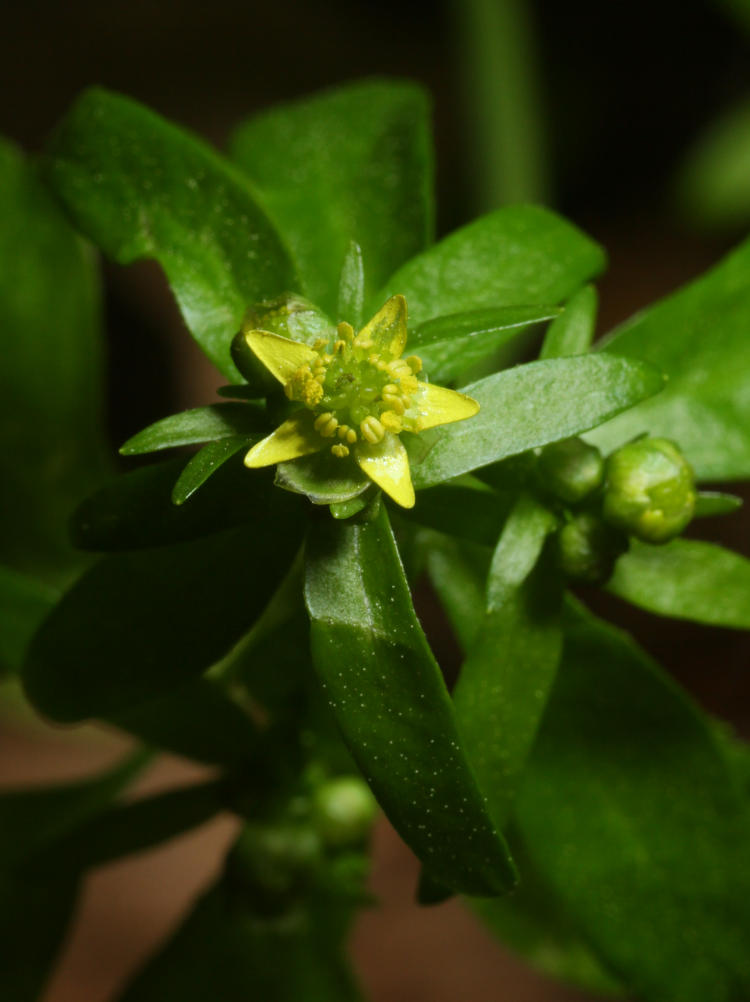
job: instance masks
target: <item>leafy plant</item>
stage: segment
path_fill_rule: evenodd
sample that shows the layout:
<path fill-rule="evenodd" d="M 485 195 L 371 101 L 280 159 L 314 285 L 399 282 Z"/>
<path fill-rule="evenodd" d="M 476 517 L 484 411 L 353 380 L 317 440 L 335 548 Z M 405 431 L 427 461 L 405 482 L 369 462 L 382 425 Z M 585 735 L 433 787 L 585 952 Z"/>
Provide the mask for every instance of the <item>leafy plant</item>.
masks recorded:
<path fill-rule="evenodd" d="M 3 146 L 0 237 L 9 265 L 0 275 L 6 411 L 0 441 L 5 480 L 0 586 L 3 670 L 20 676 L 32 706 L 55 721 L 108 720 L 149 748 L 170 750 L 216 767 L 216 779 L 142 800 L 121 800 L 143 757 L 84 784 L 4 794 L 0 891 L 5 995 L 20 1002 L 38 999 L 71 916 L 81 876 L 91 867 L 159 843 L 228 808 L 243 822 L 222 874 L 167 943 L 134 978 L 121 999 L 359 999 L 343 950 L 348 928 L 366 897 L 367 842 L 377 803 L 424 865 L 418 895 L 425 904 L 462 893 L 494 932 L 540 969 L 597 991 L 659 1002 L 737 1002 L 750 996 L 747 750 L 704 712 L 629 638 L 584 607 L 597 586 L 660 615 L 750 629 L 750 563 L 716 544 L 678 537 L 695 517 L 733 511 L 738 499 L 695 485 L 750 475 L 747 243 L 698 281 L 645 311 L 593 348 L 601 248 L 549 210 L 524 205 L 501 208 L 435 243 L 427 101 L 412 84 L 372 79 L 278 108 L 239 127 L 228 160 L 131 100 L 99 90 L 86 91 L 68 112 L 38 164 Z M 161 419 L 122 445 L 128 456 L 196 445 L 201 449 L 113 476 L 101 442 L 96 274 L 87 239 L 120 264 L 151 257 L 160 263 L 191 334 L 228 381 L 216 401 Z M 411 601 L 412 588 L 428 577 L 465 653 L 459 680 L 450 694 Z M 499 347 L 544 328 L 538 360 L 492 371 Z M 71 539 L 63 521 L 75 497 Z"/>

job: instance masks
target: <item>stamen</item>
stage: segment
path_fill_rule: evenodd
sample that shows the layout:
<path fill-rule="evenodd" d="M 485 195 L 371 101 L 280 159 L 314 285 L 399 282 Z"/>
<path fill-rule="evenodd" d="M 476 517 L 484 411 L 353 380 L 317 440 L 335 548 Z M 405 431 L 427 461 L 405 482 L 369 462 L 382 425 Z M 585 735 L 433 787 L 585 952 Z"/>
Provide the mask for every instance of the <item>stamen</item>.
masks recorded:
<path fill-rule="evenodd" d="M 384 439 L 385 434 L 385 430 L 382 424 L 376 417 L 369 415 L 360 424 L 360 429 L 365 440 L 371 444 L 376 444 Z"/>
<path fill-rule="evenodd" d="M 389 410 L 382 413 L 379 420 L 388 431 L 398 434 L 403 430 L 403 424 L 400 415 L 393 410 Z"/>
<path fill-rule="evenodd" d="M 335 433 L 338 426 L 338 419 L 330 412 L 325 412 L 316 418 L 314 423 L 314 427 L 322 437 L 332 437 Z"/>
<path fill-rule="evenodd" d="M 349 451 L 348 447 L 342 444 L 336 444 L 331 447 L 332 454 L 338 458 L 344 458 L 349 455 Z"/>
<path fill-rule="evenodd" d="M 415 375 L 422 371 L 423 365 L 421 358 L 415 355 L 411 355 L 405 359 L 407 365 L 409 366 L 413 373 Z"/>

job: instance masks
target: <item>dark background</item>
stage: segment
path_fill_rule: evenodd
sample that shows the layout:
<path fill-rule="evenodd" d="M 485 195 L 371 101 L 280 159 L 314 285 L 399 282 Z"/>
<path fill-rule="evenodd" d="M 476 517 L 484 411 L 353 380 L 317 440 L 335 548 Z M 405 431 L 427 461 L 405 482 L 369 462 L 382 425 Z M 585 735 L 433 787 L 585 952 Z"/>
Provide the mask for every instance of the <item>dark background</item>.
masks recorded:
<path fill-rule="evenodd" d="M 0 132 L 36 153 L 75 95 L 87 85 L 100 84 L 135 97 L 222 147 L 234 125 L 257 109 L 347 80 L 376 73 L 406 76 L 424 83 L 434 99 L 439 232 L 446 232 L 488 207 L 475 183 L 479 158 L 466 86 L 469 57 L 457 42 L 455 5 L 426 2 L 254 2 L 192 0 L 12 3 L 7 0 L 0 14 Z M 610 253 L 610 270 L 601 283 L 601 331 L 705 269 L 742 235 L 742 231 L 705 234 L 690 229 L 673 206 L 672 181 L 686 149 L 707 122 L 750 90 L 749 35 L 731 15 L 731 3 L 690 2 L 566 3 L 539 0 L 532 4 L 549 203 L 601 241 Z M 386 896 L 384 919 L 367 918 L 357 937 L 357 957 L 377 1000 L 573 1000 L 584 996 L 547 985 L 502 953 L 453 905 L 419 914 L 410 907 L 414 867 L 385 828 L 378 840 L 377 889 Z M 126 270 L 104 264 L 109 354 L 109 423 L 114 443 L 176 407 L 205 403 L 217 380 L 189 340 L 157 270 L 147 263 Z M 184 864 L 164 863 L 168 879 L 141 877 L 144 904 L 135 906 L 126 889 L 139 885 L 131 870 L 109 875 L 87 906 L 88 920 L 46 1002 L 102 1002 L 124 965 L 146 949 L 139 938 L 153 917 L 154 935 L 163 932 L 227 838 L 226 829 L 183 852 Z M 663 622 L 596 596 L 591 604 L 624 624 L 711 709 L 749 733 L 748 642 L 740 633 Z M 91 756 L 46 734 L 41 745 L 13 732 L 6 743 L 4 775 L 17 778 L 58 775 L 91 768 Z M 721 540 L 748 555 L 746 515 L 700 523 L 700 535 Z M 97 758 L 110 750 L 92 739 Z"/>

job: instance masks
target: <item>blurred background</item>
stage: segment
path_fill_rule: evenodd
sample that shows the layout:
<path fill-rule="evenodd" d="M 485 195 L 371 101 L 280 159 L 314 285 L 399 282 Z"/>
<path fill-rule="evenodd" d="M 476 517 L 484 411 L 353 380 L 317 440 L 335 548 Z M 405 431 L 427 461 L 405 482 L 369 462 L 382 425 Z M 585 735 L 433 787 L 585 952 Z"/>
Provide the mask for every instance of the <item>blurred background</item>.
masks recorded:
<path fill-rule="evenodd" d="M 750 214 L 750 1 L 736 0 L 561 4 L 550 0 L 456 0 L 452 3 L 329 0 L 254 2 L 181 0 L 92 2 L 29 0 L 23 4 L 6 2 L 0 13 L 0 133 L 36 153 L 76 94 L 91 83 L 122 91 L 223 147 L 235 125 L 258 109 L 354 78 L 375 74 L 406 76 L 427 86 L 434 103 L 439 235 L 507 201 L 538 201 L 556 208 L 605 245 L 611 266 L 601 282 L 601 333 L 706 269 L 747 232 Z M 375 1002 L 581 1000 L 591 997 L 550 984 L 498 947 L 457 902 L 422 911 L 411 905 L 417 866 L 385 824 L 377 832 L 373 885 L 384 906 L 365 914 L 354 935 L 354 956 Z M 102 871 L 89 883 L 79 924 L 44 1002 L 106 1002 L 127 971 L 173 926 L 185 905 L 216 869 L 234 828 L 228 819 L 179 840 L 175 845 Z M 147 263 L 124 269 L 103 263 L 109 363 L 108 425 L 115 445 L 149 422 L 182 407 L 206 403 L 219 381 L 186 334 L 158 270 Z M 746 679 L 748 640 L 739 633 L 660 621 L 597 596 L 591 604 L 626 627 L 711 710 L 750 734 L 750 693 Z M 6 784 L 82 775 L 119 757 L 123 742 L 98 730 L 54 731 L 8 713 L 0 731 L 0 782 Z M 701 522 L 700 533 L 748 554 L 748 515 Z M 195 778 L 195 767 L 167 758 L 148 777 L 149 790 Z M 442 653 L 449 670 L 456 655 L 448 637 Z"/>

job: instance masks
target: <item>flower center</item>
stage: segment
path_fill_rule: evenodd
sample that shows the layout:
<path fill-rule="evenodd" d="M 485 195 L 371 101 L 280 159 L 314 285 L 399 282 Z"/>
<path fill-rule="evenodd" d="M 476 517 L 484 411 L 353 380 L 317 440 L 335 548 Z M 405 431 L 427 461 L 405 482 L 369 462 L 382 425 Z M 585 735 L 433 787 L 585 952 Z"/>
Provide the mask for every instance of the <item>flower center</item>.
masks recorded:
<path fill-rule="evenodd" d="M 330 452 L 341 459 L 349 454 L 349 448 L 359 440 L 372 445 L 382 441 L 387 431 L 397 434 L 404 430 L 412 430 L 416 415 L 410 416 L 422 385 L 417 377 L 423 366 L 418 356 L 394 358 L 377 350 L 374 341 L 361 331 L 356 337 L 350 324 L 343 322 L 338 325 L 337 338 L 331 347 L 330 341 L 319 339 L 312 347 L 318 358 L 297 369 L 284 387 L 285 394 L 291 400 L 300 402 L 318 414 L 313 426 L 323 439 L 337 439 Z"/>

